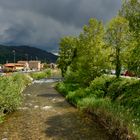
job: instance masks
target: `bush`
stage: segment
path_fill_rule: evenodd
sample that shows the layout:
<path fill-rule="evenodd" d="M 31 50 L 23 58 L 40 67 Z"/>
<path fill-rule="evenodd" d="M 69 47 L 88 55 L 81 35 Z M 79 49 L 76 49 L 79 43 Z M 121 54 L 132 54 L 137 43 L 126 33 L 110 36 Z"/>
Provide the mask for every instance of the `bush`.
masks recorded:
<path fill-rule="evenodd" d="M 32 81 L 30 79 L 27 75 L 21 74 L 14 74 L 14 75 L 7 77 L 0 77 L 0 116 L 3 116 L 4 113 L 8 113 L 13 111 L 17 109 L 21 104 L 22 100 L 22 94 L 21 94 L 23 90 L 27 85 L 28 84 Z"/>
<path fill-rule="evenodd" d="M 38 72 L 34 72 L 30 74 L 31 77 L 36 80 L 42 79 L 47 77 L 51 76 L 51 70 L 49 69 L 46 70 Z"/>
<path fill-rule="evenodd" d="M 119 78 L 119 79 L 114 80 L 110 85 L 108 88 L 108 92 L 107 96 L 108 96 L 113 100 L 115 100 L 121 96 L 125 94 L 125 92 L 127 92 L 128 91 L 130 86 L 135 84 L 138 80 L 134 79 L 123 78 Z"/>
<path fill-rule="evenodd" d="M 83 98 L 87 97 L 89 93 L 88 90 L 89 89 L 78 88 L 80 89 L 75 90 L 77 91 L 72 91 L 68 92 L 68 96 L 67 94 L 66 99 L 70 102 L 75 105 L 77 105 L 77 102 Z"/>
<path fill-rule="evenodd" d="M 48 76 L 51 76 L 51 72 L 52 74 L 51 69 L 46 69 L 45 71 L 44 69 L 44 73 Z"/>
<path fill-rule="evenodd" d="M 136 134 L 140 139 L 140 86 L 140 82 L 138 79 L 134 78 L 117 78 L 109 76 L 100 76 L 102 77 L 98 77 L 90 83 L 89 87 L 86 88 L 82 87 L 81 88 L 79 84 L 72 84 L 67 82 L 63 83 L 59 83 L 59 89 L 66 97 L 68 101 L 83 110 L 85 110 L 96 115 L 108 125 L 109 130 L 113 133 L 115 132 L 112 132 L 118 130 L 120 131 L 118 135 L 124 139 L 125 139 L 130 133 L 133 138 L 136 137 L 132 134 Z M 123 137 L 122 133 L 124 133 Z"/>
<path fill-rule="evenodd" d="M 105 76 L 101 76 L 101 77 L 94 78 L 96 79 L 92 81 L 89 87 L 90 90 L 92 94 L 93 94 L 97 97 L 105 97 L 108 91 L 108 88 L 110 85 L 115 79 L 114 77 Z"/>
<path fill-rule="evenodd" d="M 140 129 L 139 126 L 140 120 L 129 110 L 124 107 L 119 105 L 120 104 L 112 103 L 110 99 L 106 98 L 102 99 L 104 98 L 96 99 L 98 98 L 90 98 L 88 97 L 81 100 L 78 102 L 78 107 L 82 110 L 92 113 L 102 120 L 105 125 L 108 125 L 105 127 L 108 127 L 111 135 L 112 134 L 118 129 L 118 134 L 120 138 L 118 139 L 126 139 L 127 135 L 131 134 L 132 139 L 136 139 L 137 137 L 132 134 L 132 132 L 136 134 L 137 134 L 138 137 L 140 137 L 139 130 Z M 122 131 L 126 131 L 124 132 L 122 134 Z"/>
<path fill-rule="evenodd" d="M 65 96 L 71 91 L 74 91 L 78 89 L 79 88 L 79 84 L 74 84 L 63 82 L 61 82 L 56 85 L 56 89 Z"/>
<path fill-rule="evenodd" d="M 66 88 L 66 86 L 62 81 L 60 84 L 59 82 L 56 86 L 56 89 L 62 94 L 65 96 L 69 93 L 68 92 Z"/>
<path fill-rule="evenodd" d="M 77 84 L 78 83 L 82 83 L 80 82 L 79 81 L 79 77 L 78 79 L 79 76 L 77 72 L 75 72 L 71 71 L 69 67 L 68 68 L 68 69 L 65 75 L 65 81 L 69 83 Z"/>
<path fill-rule="evenodd" d="M 120 103 L 122 105 L 128 108 L 137 115 L 138 113 L 140 118 L 140 81 L 138 80 L 134 80 L 128 83 L 125 83 L 127 84 L 123 87 L 121 88 L 125 90 L 122 90 L 120 89 L 122 92 L 121 91 L 118 97 L 117 99 L 116 97 L 116 101 Z"/>

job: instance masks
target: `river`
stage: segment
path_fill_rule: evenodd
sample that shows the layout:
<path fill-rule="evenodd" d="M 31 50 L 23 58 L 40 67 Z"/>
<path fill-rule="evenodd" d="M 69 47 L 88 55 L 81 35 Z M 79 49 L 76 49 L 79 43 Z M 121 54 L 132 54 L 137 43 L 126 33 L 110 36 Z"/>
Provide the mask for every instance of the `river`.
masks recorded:
<path fill-rule="evenodd" d="M 22 106 L 15 112 L 9 115 L 6 119 L 4 123 L 0 125 L 0 140 L 109 140 L 109 137 L 105 129 L 98 124 L 95 119 L 94 119 L 88 115 L 86 115 L 82 113 L 72 106 L 66 101 L 64 97 L 57 92 L 54 87 L 55 86 L 54 79 L 43 79 L 45 80 L 35 81 L 34 80 L 34 84 L 31 85 L 24 90 L 23 94 L 24 100 Z M 59 82 L 59 79 L 55 80 Z"/>

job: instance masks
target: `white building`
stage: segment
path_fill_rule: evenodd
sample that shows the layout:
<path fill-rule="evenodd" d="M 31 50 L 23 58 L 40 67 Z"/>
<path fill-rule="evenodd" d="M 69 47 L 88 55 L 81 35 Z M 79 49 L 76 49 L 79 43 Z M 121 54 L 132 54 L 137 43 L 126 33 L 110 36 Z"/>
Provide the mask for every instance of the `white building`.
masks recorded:
<path fill-rule="evenodd" d="M 41 61 L 29 61 L 29 68 L 33 70 L 41 70 Z"/>

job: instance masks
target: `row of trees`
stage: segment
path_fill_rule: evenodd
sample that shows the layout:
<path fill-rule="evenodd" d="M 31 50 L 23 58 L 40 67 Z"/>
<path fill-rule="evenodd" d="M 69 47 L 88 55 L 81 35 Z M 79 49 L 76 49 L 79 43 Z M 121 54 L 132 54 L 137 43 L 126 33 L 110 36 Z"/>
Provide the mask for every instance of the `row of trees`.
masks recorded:
<path fill-rule="evenodd" d="M 90 19 L 88 25 L 83 26 L 83 30 L 78 37 L 65 37 L 61 39 L 60 43 L 60 47 L 58 63 L 59 66 L 62 71 L 63 76 L 71 77 L 73 81 L 79 82 L 82 81 L 82 83 L 87 84 L 96 77 L 104 73 L 108 70 L 115 68 L 116 72 L 116 76 L 119 77 L 122 68 L 128 69 L 136 74 L 140 74 L 140 38 L 139 40 L 140 34 L 140 0 L 124 0 L 122 6 L 122 7 L 117 16 L 110 20 L 105 27 L 102 22 L 95 19 Z"/>

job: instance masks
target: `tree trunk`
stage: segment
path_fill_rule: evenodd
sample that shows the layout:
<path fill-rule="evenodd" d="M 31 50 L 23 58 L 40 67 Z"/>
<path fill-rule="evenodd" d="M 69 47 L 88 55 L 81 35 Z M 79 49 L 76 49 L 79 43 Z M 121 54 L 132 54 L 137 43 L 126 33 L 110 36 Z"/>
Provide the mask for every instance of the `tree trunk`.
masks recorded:
<path fill-rule="evenodd" d="M 120 77 L 121 67 L 120 54 L 120 48 L 116 48 L 116 77 L 119 78 Z"/>

